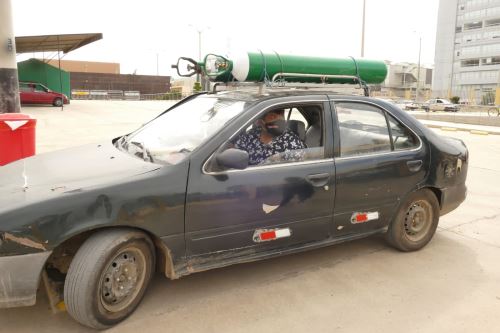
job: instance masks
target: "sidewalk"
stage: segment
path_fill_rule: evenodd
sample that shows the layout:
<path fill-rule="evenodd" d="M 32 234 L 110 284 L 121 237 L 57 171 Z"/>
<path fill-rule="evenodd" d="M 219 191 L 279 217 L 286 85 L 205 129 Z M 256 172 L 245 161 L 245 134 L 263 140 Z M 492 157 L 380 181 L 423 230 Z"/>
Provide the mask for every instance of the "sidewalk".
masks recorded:
<path fill-rule="evenodd" d="M 473 134 L 488 135 L 488 134 L 493 135 L 500 135 L 500 127 L 496 126 L 489 126 L 466 124 L 456 123 L 440 121 L 436 121 L 419 119 L 420 122 L 431 128 L 439 128 L 443 130 L 454 131 L 465 131 L 469 132 Z"/>

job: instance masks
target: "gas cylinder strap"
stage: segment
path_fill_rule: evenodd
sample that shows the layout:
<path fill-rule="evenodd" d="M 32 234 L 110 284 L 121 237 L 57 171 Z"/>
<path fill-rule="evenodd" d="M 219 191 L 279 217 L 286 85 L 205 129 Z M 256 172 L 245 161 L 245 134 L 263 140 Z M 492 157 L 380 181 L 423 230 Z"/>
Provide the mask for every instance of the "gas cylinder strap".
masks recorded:
<path fill-rule="evenodd" d="M 259 48 L 259 51 L 261 55 L 263 63 L 263 68 L 259 81 L 265 81 L 263 82 L 267 85 L 265 86 L 270 86 L 270 80 L 267 71 L 267 64 L 266 59 L 262 51 Z"/>
<path fill-rule="evenodd" d="M 364 80 L 362 80 L 359 73 L 359 69 L 358 64 L 355 58 L 351 56 L 350 57 L 354 63 L 356 71 L 356 75 L 358 82 L 363 88 L 365 96 L 369 96 L 370 92 L 369 93 L 369 88 L 367 84 Z"/>

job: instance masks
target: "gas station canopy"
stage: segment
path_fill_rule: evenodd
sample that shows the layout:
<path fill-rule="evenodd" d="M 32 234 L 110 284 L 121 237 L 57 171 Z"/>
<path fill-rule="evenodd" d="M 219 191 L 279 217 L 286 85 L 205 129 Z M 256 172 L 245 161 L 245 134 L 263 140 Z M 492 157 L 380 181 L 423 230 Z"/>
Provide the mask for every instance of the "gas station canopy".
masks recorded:
<path fill-rule="evenodd" d="M 27 36 L 15 37 L 16 47 L 16 53 L 45 52 L 52 52 L 63 51 L 64 54 L 103 38 L 102 33 L 87 33 L 85 34 L 69 34 L 55 35 L 33 36 Z"/>

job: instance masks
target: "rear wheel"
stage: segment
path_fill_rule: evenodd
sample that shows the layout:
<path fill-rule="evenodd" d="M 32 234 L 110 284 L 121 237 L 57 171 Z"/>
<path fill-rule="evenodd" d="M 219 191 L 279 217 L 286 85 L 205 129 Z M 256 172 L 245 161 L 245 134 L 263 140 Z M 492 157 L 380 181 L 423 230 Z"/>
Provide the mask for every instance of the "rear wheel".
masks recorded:
<path fill-rule="evenodd" d="M 500 112 L 499 113 L 499 108 L 493 107 L 495 108 L 490 108 L 488 111 L 488 115 L 491 116 L 498 116 Z"/>
<path fill-rule="evenodd" d="M 418 191 L 411 193 L 401 205 L 396 216 L 390 225 L 386 237 L 389 243 L 396 248 L 402 251 L 415 251 L 420 249 L 426 245 L 432 238 L 436 230 L 439 219 L 439 204 L 434 193 L 426 188 Z"/>
<path fill-rule="evenodd" d="M 79 249 L 70 266 L 66 279 L 64 289 L 64 300 L 69 314 L 77 321 L 86 326 L 97 329 L 103 329 L 113 326 L 128 317 L 137 307 L 143 296 L 151 278 L 154 265 L 154 247 L 148 236 L 141 232 L 126 230 L 105 230 L 90 237 Z"/>
<path fill-rule="evenodd" d="M 61 107 L 63 104 L 63 100 L 60 98 L 55 98 L 53 102 L 53 105 L 57 107 Z"/>

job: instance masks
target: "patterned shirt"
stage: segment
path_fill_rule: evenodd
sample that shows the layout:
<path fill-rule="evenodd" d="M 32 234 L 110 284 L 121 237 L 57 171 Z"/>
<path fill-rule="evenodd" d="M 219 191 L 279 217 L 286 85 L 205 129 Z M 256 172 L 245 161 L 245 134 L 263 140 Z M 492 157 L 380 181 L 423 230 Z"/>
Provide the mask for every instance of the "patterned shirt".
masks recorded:
<path fill-rule="evenodd" d="M 303 151 L 299 150 L 307 148 L 296 134 L 288 129 L 280 135 L 273 138 L 271 142 L 265 144 L 260 141 L 261 127 L 257 127 L 246 133 L 241 134 L 234 142 L 234 146 L 239 149 L 247 151 L 249 155 L 249 165 L 255 165 L 260 164 L 266 160 L 267 158 L 276 154 L 285 153 L 277 156 L 277 160 L 273 160 L 270 162 L 295 161 L 302 159 Z"/>

